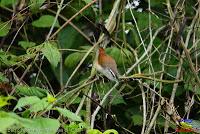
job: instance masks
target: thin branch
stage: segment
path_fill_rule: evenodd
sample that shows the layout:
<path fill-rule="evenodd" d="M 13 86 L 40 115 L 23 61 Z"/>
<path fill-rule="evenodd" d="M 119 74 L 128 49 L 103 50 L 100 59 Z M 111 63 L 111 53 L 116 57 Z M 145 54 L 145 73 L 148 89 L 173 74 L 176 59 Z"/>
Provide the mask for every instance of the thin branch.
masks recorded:
<path fill-rule="evenodd" d="M 48 38 L 50 39 L 54 38 L 65 26 L 68 26 L 66 25 L 70 22 L 77 16 L 89 7 L 97 1 L 98 0 L 94 0 L 92 1 L 85 6 L 75 14 L 66 22 L 51 36 Z"/>
<path fill-rule="evenodd" d="M 101 106 L 103 106 L 104 103 L 113 90 L 119 85 L 119 82 L 116 82 L 116 83 L 106 94 L 103 98 L 100 103 Z M 97 106 L 97 107 L 93 113 L 92 115 L 91 122 L 91 129 L 95 128 L 94 127 L 94 124 L 96 116 L 101 108 L 100 106 Z"/>

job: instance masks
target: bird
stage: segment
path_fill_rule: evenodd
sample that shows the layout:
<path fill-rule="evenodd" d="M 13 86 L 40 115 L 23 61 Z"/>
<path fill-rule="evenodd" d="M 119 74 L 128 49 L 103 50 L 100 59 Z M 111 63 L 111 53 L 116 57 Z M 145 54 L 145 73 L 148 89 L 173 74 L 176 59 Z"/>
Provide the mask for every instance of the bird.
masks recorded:
<path fill-rule="evenodd" d="M 100 47 L 98 50 L 98 57 L 96 62 L 95 65 L 96 70 L 101 73 L 109 79 L 109 80 L 114 81 L 118 81 L 119 74 L 118 72 L 117 65 L 115 61 L 111 56 L 107 55 L 104 49 L 105 48 Z"/>

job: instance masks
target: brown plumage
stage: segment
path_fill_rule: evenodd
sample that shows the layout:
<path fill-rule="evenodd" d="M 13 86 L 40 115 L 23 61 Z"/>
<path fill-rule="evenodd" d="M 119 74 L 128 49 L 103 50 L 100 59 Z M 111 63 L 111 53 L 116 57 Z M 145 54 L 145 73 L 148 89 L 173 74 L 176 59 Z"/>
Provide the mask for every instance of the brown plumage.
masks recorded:
<path fill-rule="evenodd" d="M 114 59 L 110 56 L 106 54 L 104 49 L 103 48 L 99 48 L 99 50 L 98 61 L 96 65 L 96 69 L 103 74 L 109 79 L 113 81 L 116 81 L 118 76 L 117 64 L 116 63 Z"/>

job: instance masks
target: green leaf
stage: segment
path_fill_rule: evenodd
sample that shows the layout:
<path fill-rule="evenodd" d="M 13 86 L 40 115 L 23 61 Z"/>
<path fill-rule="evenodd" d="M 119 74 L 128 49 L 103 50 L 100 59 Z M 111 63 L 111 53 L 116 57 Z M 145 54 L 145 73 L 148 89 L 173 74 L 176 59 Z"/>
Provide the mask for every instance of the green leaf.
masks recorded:
<path fill-rule="evenodd" d="M 31 106 L 29 110 L 31 111 L 29 112 L 34 112 L 35 113 L 40 111 L 47 110 L 47 111 L 51 109 L 52 108 L 52 104 L 50 104 L 48 103 L 46 98 L 43 99 L 36 103 Z"/>
<path fill-rule="evenodd" d="M 86 123 L 82 122 L 77 124 L 76 122 L 72 122 L 72 123 L 64 125 L 64 130 L 65 128 L 66 133 L 71 134 L 79 134 L 83 129 L 87 128 L 87 127 Z"/>
<path fill-rule="evenodd" d="M 195 86 L 195 82 L 192 81 L 192 77 L 190 80 L 190 84 L 189 82 L 187 86 L 185 83 L 184 88 L 186 91 L 191 91 L 196 93 L 194 94 L 200 95 L 200 88 L 198 87 L 197 86 L 195 90 L 194 88 Z"/>
<path fill-rule="evenodd" d="M 19 119 L 20 123 L 19 124 L 25 128 L 24 131 L 25 129 L 28 133 L 29 134 L 55 134 L 58 129 L 60 126 L 60 124 L 58 120 L 47 118 L 43 118 L 29 119 L 21 118 Z"/>
<path fill-rule="evenodd" d="M 46 0 L 30 0 L 29 5 L 32 12 L 34 13 L 38 12 L 41 6 L 45 1 Z"/>
<path fill-rule="evenodd" d="M 56 48 L 56 43 L 45 42 L 44 45 L 43 49 L 42 47 L 42 52 L 44 55 L 48 60 L 53 67 L 56 67 L 58 64 L 60 60 L 61 56 L 61 55 L 57 47 Z"/>
<path fill-rule="evenodd" d="M 106 51 L 108 54 L 109 55 L 114 58 L 118 66 L 124 66 L 122 65 L 127 64 L 131 61 L 132 63 L 133 59 L 133 55 L 130 51 L 126 49 L 122 49 L 122 50 L 116 47 L 114 47 L 106 49 Z"/>
<path fill-rule="evenodd" d="M 132 119 L 134 123 L 134 125 L 142 125 L 143 117 L 140 115 L 136 114 L 132 116 Z"/>
<path fill-rule="evenodd" d="M 12 99 L 16 99 L 14 97 L 10 96 L 0 96 L 0 108 L 1 108 L 7 105 L 11 105 L 10 104 L 8 101 Z"/>
<path fill-rule="evenodd" d="M 137 19 L 138 25 L 141 30 L 143 30 L 149 27 L 149 14 L 144 12 L 134 12 L 135 15 Z M 161 19 L 154 15 L 151 15 L 151 24 L 152 28 L 157 28 L 161 26 L 162 24 L 162 23 Z"/>
<path fill-rule="evenodd" d="M 52 106 L 52 105 L 48 103 L 47 98 L 43 98 L 42 100 L 36 96 L 31 96 L 27 97 L 24 97 L 20 98 L 17 104 L 14 109 L 15 111 L 18 107 L 19 108 L 29 105 L 31 107 L 29 108 L 30 112 L 36 112 L 34 113 L 44 110 L 50 110 Z"/>
<path fill-rule="evenodd" d="M 55 79 L 57 79 L 59 83 L 66 83 L 69 77 L 69 72 L 68 74 L 69 70 L 67 69 L 65 69 L 61 70 L 60 67 L 60 62 L 56 68 L 52 67 L 49 69 L 53 70 L 54 76 L 52 76 L 57 78 Z"/>
<path fill-rule="evenodd" d="M 57 99 L 52 95 L 48 93 L 47 95 L 47 99 L 48 103 L 52 103 L 56 101 Z"/>
<path fill-rule="evenodd" d="M 87 4 L 92 2 L 94 0 L 83 0 L 86 4 L 87 2 Z"/>
<path fill-rule="evenodd" d="M 90 129 L 89 131 L 88 129 L 88 134 L 104 134 L 101 132 L 97 129 Z"/>
<path fill-rule="evenodd" d="M 113 99 L 115 100 L 112 100 L 112 105 L 125 104 L 126 104 L 126 103 L 123 98 L 121 94 L 116 90 L 113 90 L 112 95 L 113 93 L 114 98 Z"/>
<path fill-rule="evenodd" d="M 30 106 L 40 101 L 40 99 L 36 96 L 28 96 L 30 97 L 26 96 L 28 97 L 23 97 L 19 99 L 17 104 L 14 109 L 15 111 L 17 108 L 21 108 L 25 106 L 30 105 Z"/>
<path fill-rule="evenodd" d="M 112 129 L 108 129 L 110 130 L 106 130 L 103 134 L 119 134 L 116 130 Z"/>
<path fill-rule="evenodd" d="M 37 43 L 25 41 L 19 41 L 18 44 L 19 45 L 26 50 L 26 49 L 37 45 L 35 44 Z"/>
<path fill-rule="evenodd" d="M 60 47 L 64 49 L 67 48 L 74 48 L 78 49 L 77 48 L 85 43 L 84 41 L 86 41 L 82 36 L 82 35 L 75 30 L 72 26 L 68 26 L 66 27 L 59 32 L 58 36 L 59 46 L 62 46 Z M 76 24 L 79 25 L 81 24 Z"/>
<path fill-rule="evenodd" d="M 15 113 L 3 112 L 5 111 L 0 111 L 0 132 L 4 133 L 4 132 L 8 130 L 9 131 L 13 131 L 13 128 L 10 127 L 13 126 L 13 125 L 18 123 L 17 117 L 18 119 L 19 115 L 18 117 Z"/>
<path fill-rule="evenodd" d="M 7 66 L 11 66 L 16 65 L 19 59 L 18 57 L 12 54 L 5 52 L 2 50 L 0 50 L 0 67 L 2 65 Z"/>
<path fill-rule="evenodd" d="M 20 117 L 14 113 L 10 113 L 2 111 L 0 111 L 0 131 L 2 131 L 6 128 L 10 130 L 14 129 L 13 128 L 12 125 L 15 124 L 22 129 L 23 129 L 23 132 L 27 132 L 29 134 L 55 134 L 59 128 L 60 126 L 60 125 L 59 121 L 55 119 L 45 118 L 41 118 L 29 119 Z M 4 121 L 6 122 L 3 122 Z"/>
<path fill-rule="evenodd" d="M 8 22 L 1 22 L 0 20 L 0 37 L 3 37 L 7 35 L 8 34 L 11 27 L 10 23 Z"/>
<path fill-rule="evenodd" d="M 32 25 L 36 27 L 42 28 L 46 28 L 51 27 L 54 21 L 55 17 L 50 15 L 44 15 L 39 18 L 39 19 L 32 22 Z M 56 27 L 60 27 L 59 23 L 58 22 L 57 20 L 55 26 Z"/>
<path fill-rule="evenodd" d="M 56 110 L 58 110 L 59 113 L 63 115 L 63 116 L 68 118 L 72 120 L 73 121 L 80 121 L 81 123 L 82 119 L 74 113 L 66 109 L 61 108 L 57 107 Z"/>
<path fill-rule="evenodd" d="M 12 5 L 16 3 L 16 0 L 1 0 L 0 3 L 1 6 L 5 6 Z"/>
<path fill-rule="evenodd" d="M 84 55 L 84 53 L 74 52 L 76 53 L 73 53 L 67 56 L 67 57 L 64 62 L 64 65 L 69 68 L 74 68 L 80 61 L 83 57 Z"/>
<path fill-rule="evenodd" d="M 16 122 L 17 124 L 17 120 L 8 116 L 1 117 L 1 114 L 0 117 L 0 131 L 1 133 L 5 133 L 7 129 L 8 129 L 9 132 L 10 128 L 9 130 L 8 128 L 15 124 Z"/>
<path fill-rule="evenodd" d="M 9 82 L 9 80 L 5 77 L 3 73 L 0 72 L 0 82 Z"/>
<path fill-rule="evenodd" d="M 163 7 L 162 5 L 164 5 L 162 0 L 151 0 L 151 6 L 154 7 L 158 7 L 162 6 Z M 173 1 L 174 0 L 172 0 L 172 1 Z M 170 2 L 171 2 L 171 1 L 170 0 Z"/>
<path fill-rule="evenodd" d="M 16 92 L 21 95 L 28 96 L 36 96 L 40 98 L 46 97 L 47 95 L 47 91 L 41 88 L 37 87 L 31 87 L 22 85 L 18 85 L 14 88 L 16 88 Z"/>

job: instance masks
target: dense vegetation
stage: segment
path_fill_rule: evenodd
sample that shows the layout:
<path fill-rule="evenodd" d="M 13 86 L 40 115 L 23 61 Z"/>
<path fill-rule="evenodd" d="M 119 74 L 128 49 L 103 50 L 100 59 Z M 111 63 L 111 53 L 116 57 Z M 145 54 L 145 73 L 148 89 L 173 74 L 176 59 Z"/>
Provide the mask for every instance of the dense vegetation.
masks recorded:
<path fill-rule="evenodd" d="M 137 0 L 131 1 L 125 0 L 16 0 L 0 0 L 0 97 L 0 133 L 24 133 L 33 134 L 37 133 L 46 134 L 62 133 L 75 134 L 79 133 L 98 134 L 116 134 L 141 133 L 145 134 L 154 133 L 175 132 L 181 118 L 188 118 L 198 120 L 200 117 L 199 111 L 200 97 L 200 42 L 200 34 L 199 30 L 200 22 L 200 1 L 194 0 L 183 1 L 169 0 L 145 0 L 141 1 Z M 106 53 L 115 59 L 120 73 L 119 82 L 113 82 L 109 80 L 100 73 L 96 71 L 92 65 L 96 59 L 97 49 L 100 45 L 106 48 Z"/>

